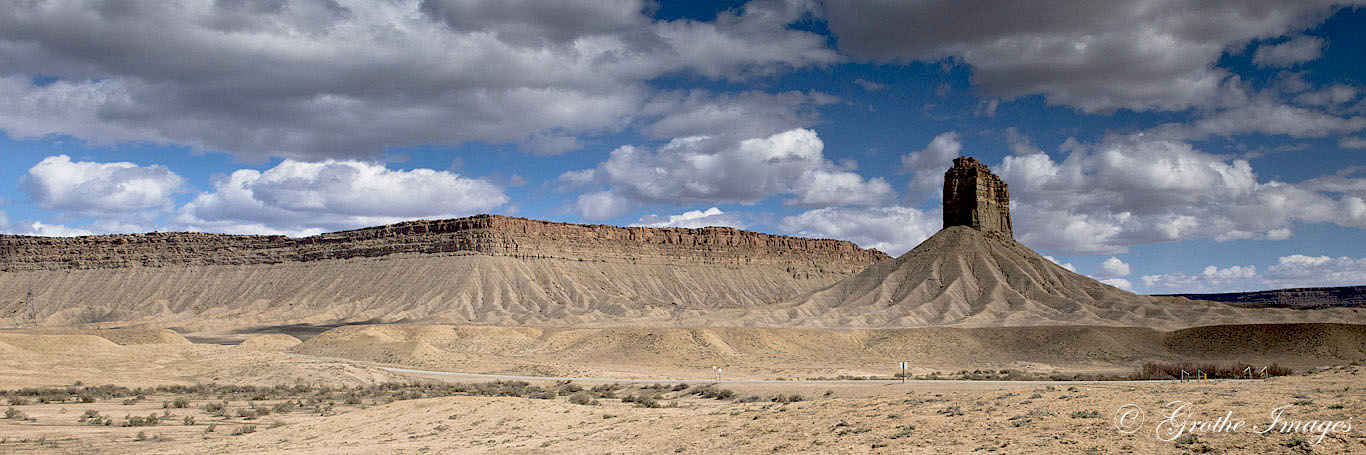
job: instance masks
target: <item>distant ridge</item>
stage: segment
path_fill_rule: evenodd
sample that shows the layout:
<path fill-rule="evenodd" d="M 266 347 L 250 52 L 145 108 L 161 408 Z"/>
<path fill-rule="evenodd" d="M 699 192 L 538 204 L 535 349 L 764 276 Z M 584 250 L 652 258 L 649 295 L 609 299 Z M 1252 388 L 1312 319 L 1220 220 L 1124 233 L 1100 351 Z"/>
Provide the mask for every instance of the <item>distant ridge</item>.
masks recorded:
<path fill-rule="evenodd" d="M 1344 286 L 1338 287 L 1293 288 L 1257 291 L 1225 293 L 1187 294 L 1161 294 L 1162 297 L 1181 297 L 1192 300 L 1201 300 L 1225 303 L 1247 308 L 1275 308 L 1314 309 L 1340 307 L 1355 308 L 1366 308 L 1366 286 Z"/>

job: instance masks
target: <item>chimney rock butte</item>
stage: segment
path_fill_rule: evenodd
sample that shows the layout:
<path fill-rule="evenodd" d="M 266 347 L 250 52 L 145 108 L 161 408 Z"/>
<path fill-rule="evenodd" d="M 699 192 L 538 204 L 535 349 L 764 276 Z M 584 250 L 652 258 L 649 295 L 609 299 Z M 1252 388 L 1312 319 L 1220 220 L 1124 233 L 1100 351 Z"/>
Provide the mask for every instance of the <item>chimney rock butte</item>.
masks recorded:
<path fill-rule="evenodd" d="M 958 157 L 953 160 L 954 166 L 945 172 L 943 196 L 943 228 L 954 226 L 968 226 L 985 233 L 1002 233 L 1008 238 L 1013 238 L 1012 227 L 1009 210 L 1009 194 L 1008 185 L 989 170 L 987 166 L 970 157 Z"/>

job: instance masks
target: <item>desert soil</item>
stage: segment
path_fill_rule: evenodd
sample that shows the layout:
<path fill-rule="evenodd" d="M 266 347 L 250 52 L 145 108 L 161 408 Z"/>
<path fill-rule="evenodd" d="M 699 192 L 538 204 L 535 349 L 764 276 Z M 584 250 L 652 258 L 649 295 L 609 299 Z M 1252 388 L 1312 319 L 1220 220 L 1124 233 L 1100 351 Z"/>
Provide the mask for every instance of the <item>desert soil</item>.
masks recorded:
<path fill-rule="evenodd" d="M 1206 328 L 1194 333 L 1109 328 L 911 329 L 906 333 L 801 329 L 726 329 L 718 332 L 687 329 L 537 329 L 458 326 L 380 326 L 340 328 L 303 340 L 280 334 L 253 335 L 239 345 L 194 344 L 172 331 L 151 329 L 0 331 L 0 390 L 111 384 L 128 388 L 196 384 L 330 388 L 332 395 L 289 395 L 144 389 L 142 398 L 98 397 L 40 402 L 33 396 L 0 405 L 15 418 L 0 419 L 0 453 L 967 453 L 1366 453 L 1366 425 L 1359 422 L 1366 405 L 1358 326 L 1295 326 Z M 774 363 L 770 369 L 727 368 L 727 378 L 789 379 L 842 372 L 890 375 L 890 369 L 871 364 L 886 352 L 866 357 L 835 351 L 867 348 L 885 337 L 898 346 L 958 346 L 940 352 L 943 367 L 973 368 L 969 363 L 997 359 L 988 354 L 1006 344 L 1030 343 L 1047 349 L 1033 369 L 1046 372 L 1089 366 L 1115 369 L 1129 362 L 1093 347 L 1107 337 L 1117 344 L 1167 346 L 1168 352 L 1209 355 L 1213 350 L 1269 360 L 1314 359 L 1315 373 L 1251 381 L 1177 382 L 848 381 L 830 382 L 775 381 L 723 383 L 711 387 L 734 394 L 721 400 L 689 394 L 707 386 L 693 382 L 678 390 L 670 378 L 705 380 L 715 374 L 703 365 L 717 361 Z M 614 398 L 594 394 L 589 405 L 570 402 L 571 393 L 542 396 L 437 395 L 387 390 L 385 384 L 476 382 L 480 379 L 398 374 L 379 367 L 417 363 L 424 358 L 483 372 L 573 369 L 594 376 L 634 375 L 659 380 L 660 388 L 647 383 L 614 384 L 609 380 L 582 382 L 581 387 L 616 387 Z M 1227 412 L 1259 428 L 1269 425 L 1271 409 L 1287 405 L 1286 417 L 1301 420 L 1352 420 L 1353 429 L 1317 440 L 1317 434 L 1202 433 L 1191 439 L 1161 441 L 1153 431 L 1165 404 L 1177 400 L 1194 403 L 1195 418 L 1211 420 Z M 1128 434 L 1116 430 L 1114 416 L 1126 403 L 1145 408 L 1148 419 L 1140 432 Z M 534 380 L 527 390 L 563 390 L 565 383 Z M 126 426 L 130 417 L 158 415 L 155 426 Z M 659 408 L 623 401 L 625 396 L 650 396 Z M 801 357 L 795 353 L 825 343 L 835 345 Z M 88 411 L 111 423 L 92 426 Z M 1006 350 L 998 358 L 1031 358 Z M 210 412 L 210 405 L 226 402 L 224 412 Z M 759 357 L 755 345 L 776 353 Z M 278 409 L 266 415 L 253 415 L 256 409 Z M 822 361 L 844 366 L 819 368 Z"/>
<path fill-rule="evenodd" d="M 687 390 L 658 392 L 659 409 L 603 398 L 592 404 L 573 404 L 564 396 L 552 398 L 457 396 L 336 405 L 324 413 L 309 407 L 252 418 L 213 416 L 203 410 L 207 404 L 223 402 L 216 397 L 192 396 L 186 408 L 162 407 L 181 395 L 151 395 L 136 403 L 105 402 L 13 405 L 30 420 L 0 419 L 0 450 L 11 453 L 717 453 L 1366 453 L 1366 434 L 1357 421 L 1352 431 L 1329 434 L 1320 442 L 1316 433 L 1198 433 L 1195 437 L 1163 441 L 1154 430 L 1164 404 L 1177 400 L 1194 403 L 1194 418 L 1213 420 L 1227 411 L 1257 429 L 1271 424 L 1270 408 L 1289 406 L 1283 416 L 1300 420 L 1346 420 L 1361 416 L 1366 407 L 1359 367 L 1345 367 L 1308 375 L 1252 381 L 1195 383 L 1165 381 L 1139 384 L 1083 383 L 943 383 L 912 381 L 905 384 L 801 384 L 727 385 L 739 397 L 759 397 L 749 403 L 689 396 Z M 1116 429 L 1114 414 L 1128 403 L 1147 409 L 1147 418 L 1139 431 L 1128 435 Z M 155 426 L 121 427 L 125 415 L 168 416 Z M 114 418 L 113 426 L 91 425 L 80 420 L 89 411 Z M 233 400 L 227 408 L 270 407 L 280 401 Z M 788 403 L 771 401 L 776 394 L 799 395 L 803 401 Z M 658 393 L 631 387 L 618 392 Z"/>

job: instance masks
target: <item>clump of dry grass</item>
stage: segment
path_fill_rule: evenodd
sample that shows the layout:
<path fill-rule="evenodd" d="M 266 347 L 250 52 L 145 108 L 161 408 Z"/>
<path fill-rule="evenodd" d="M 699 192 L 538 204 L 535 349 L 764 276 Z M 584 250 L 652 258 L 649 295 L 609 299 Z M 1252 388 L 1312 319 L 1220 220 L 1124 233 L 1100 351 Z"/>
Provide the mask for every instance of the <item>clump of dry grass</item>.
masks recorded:
<path fill-rule="evenodd" d="M 688 391 L 688 395 L 695 395 L 704 398 L 722 400 L 727 400 L 735 398 L 735 394 L 731 389 L 718 388 L 712 384 L 695 387 Z"/>
<path fill-rule="evenodd" d="M 657 408 L 661 407 L 655 396 L 645 393 L 641 393 L 634 395 L 628 395 L 621 398 L 622 403 L 635 403 L 638 407 L 653 408 Z"/>
<path fill-rule="evenodd" d="M 155 414 L 150 414 L 146 417 L 130 415 L 125 416 L 125 422 L 123 426 L 127 427 L 156 426 L 159 422 L 159 417 Z"/>
<path fill-rule="evenodd" d="M 593 405 L 597 403 L 590 394 L 583 392 L 579 392 L 574 394 L 569 397 L 569 402 L 573 404 L 580 405 Z"/>

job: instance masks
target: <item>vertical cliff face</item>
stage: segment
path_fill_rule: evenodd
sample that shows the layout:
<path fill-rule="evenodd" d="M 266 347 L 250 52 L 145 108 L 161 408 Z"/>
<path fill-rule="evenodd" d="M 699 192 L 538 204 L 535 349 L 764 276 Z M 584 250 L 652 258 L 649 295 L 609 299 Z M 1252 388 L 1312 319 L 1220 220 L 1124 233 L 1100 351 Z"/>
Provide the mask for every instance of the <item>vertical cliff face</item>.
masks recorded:
<path fill-rule="evenodd" d="M 960 157 L 953 160 L 954 166 L 945 173 L 943 200 L 943 227 L 960 226 L 967 226 L 986 233 L 998 233 L 1013 238 L 1012 227 L 1009 210 L 1009 196 L 1008 185 L 990 171 L 987 166 L 970 157 Z"/>

